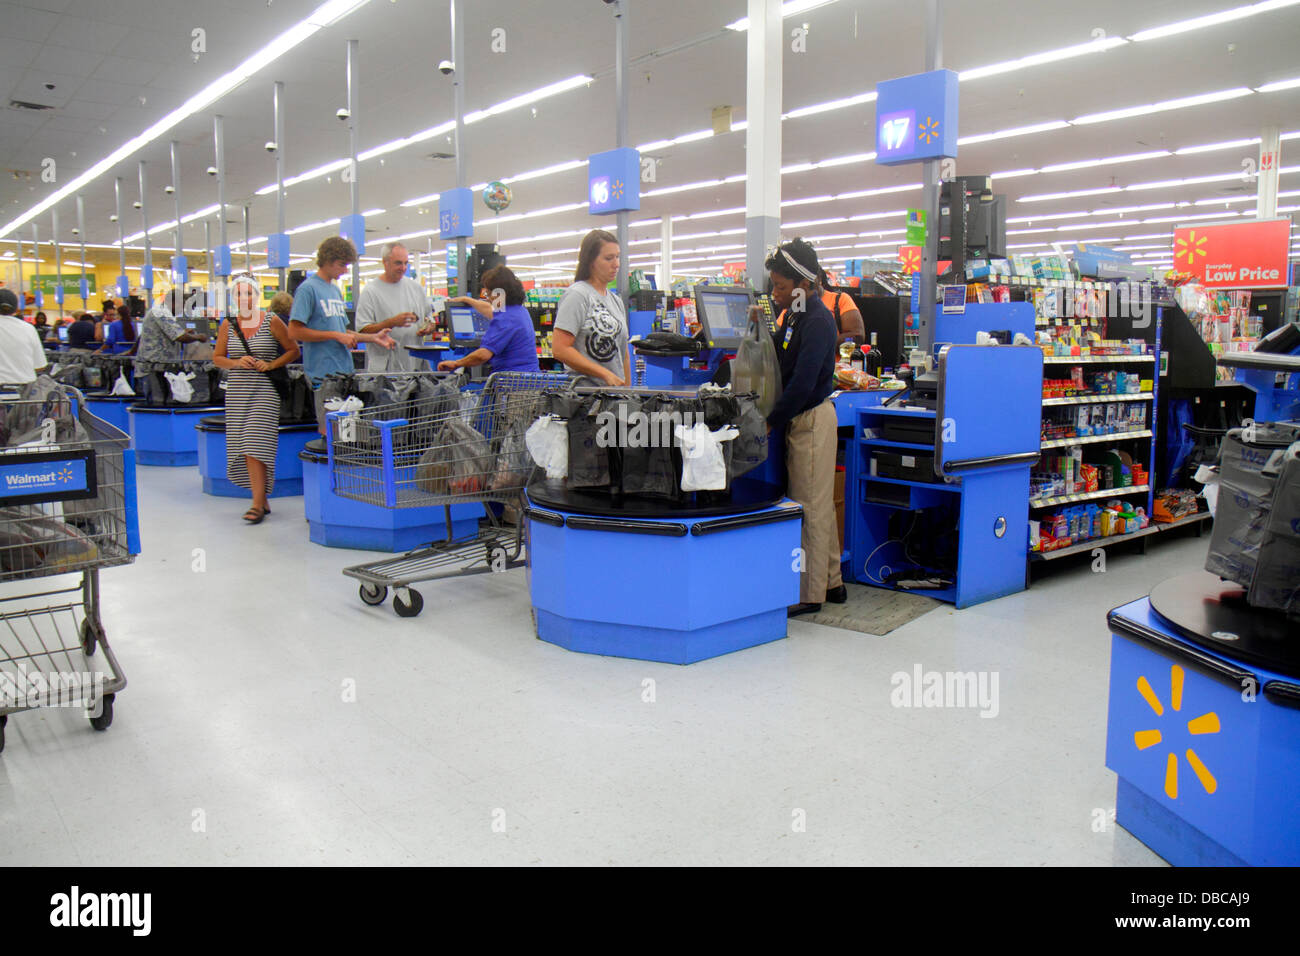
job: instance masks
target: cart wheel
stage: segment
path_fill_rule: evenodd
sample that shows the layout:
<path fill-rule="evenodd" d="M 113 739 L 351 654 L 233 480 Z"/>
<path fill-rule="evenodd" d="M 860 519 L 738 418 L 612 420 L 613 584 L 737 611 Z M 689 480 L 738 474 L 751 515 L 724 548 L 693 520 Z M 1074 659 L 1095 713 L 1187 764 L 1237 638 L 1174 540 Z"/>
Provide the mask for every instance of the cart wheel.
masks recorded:
<path fill-rule="evenodd" d="M 90 717 L 90 722 L 93 728 L 97 731 L 102 731 L 106 730 L 111 726 L 113 718 L 113 704 L 115 695 L 109 694 L 104 696 L 101 702 L 101 710 L 99 715 Z"/>
<path fill-rule="evenodd" d="M 101 629 L 93 625 L 89 619 L 82 621 L 81 630 L 82 649 L 85 655 L 89 657 L 95 653 L 99 641 L 102 640 L 102 633 Z"/>
<path fill-rule="evenodd" d="M 0 715 L 0 752 L 3 752 L 5 743 L 4 733 L 6 724 L 8 719 L 7 715 Z"/>
<path fill-rule="evenodd" d="M 364 604 L 372 606 L 377 606 L 381 605 L 387 600 L 388 588 L 385 586 L 362 583 L 359 587 L 359 595 Z"/>
<path fill-rule="evenodd" d="M 403 589 L 407 596 L 406 603 L 402 599 L 400 590 L 393 598 L 393 607 L 398 616 L 405 617 L 415 617 L 421 613 L 424 603 L 421 593 L 413 589 L 408 588 Z"/>

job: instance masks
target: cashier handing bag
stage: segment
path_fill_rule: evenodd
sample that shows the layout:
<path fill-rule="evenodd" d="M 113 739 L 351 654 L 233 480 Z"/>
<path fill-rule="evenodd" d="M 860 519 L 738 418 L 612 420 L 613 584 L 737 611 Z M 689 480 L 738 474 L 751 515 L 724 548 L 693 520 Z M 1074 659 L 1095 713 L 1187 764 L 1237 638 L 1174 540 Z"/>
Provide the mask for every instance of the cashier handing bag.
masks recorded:
<path fill-rule="evenodd" d="M 834 500 L 837 436 L 837 416 L 829 397 L 833 390 L 838 333 L 834 317 L 821 300 L 818 276 L 821 272 L 815 250 L 804 240 L 796 239 L 781 246 L 764 264 L 770 276 L 774 305 L 783 312 L 783 321 L 773 335 L 783 388 L 766 418 L 770 429 L 784 432 L 789 496 L 803 507 L 802 541 L 804 565 L 800 581 L 800 603 L 789 608 L 790 616 L 820 611 L 822 602 L 843 603 L 847 598 L 840 571 L 840 554 Z"/>

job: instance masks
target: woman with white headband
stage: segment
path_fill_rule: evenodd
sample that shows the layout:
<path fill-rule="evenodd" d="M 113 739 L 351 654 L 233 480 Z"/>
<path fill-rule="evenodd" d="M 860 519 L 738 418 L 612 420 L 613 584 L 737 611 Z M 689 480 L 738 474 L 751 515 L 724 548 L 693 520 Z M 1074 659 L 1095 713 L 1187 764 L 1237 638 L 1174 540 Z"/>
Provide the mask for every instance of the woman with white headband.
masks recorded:
<path fill-rule="evenodd" d="M 834 494 L 837 442 L 837 417 L 831 402 L 838 334 L 835 318 L 821 300 L 818 279 L 820 268 L 815 250 L 804 240 L 796 239 L 780 247 L 764 264 L 770 275 L 774 305 L 782 312 L 782 323 L 774 335 L 784 390 L 766 420 L 771 429 L 784 432 L 789 494 L 804 510 L 801 543 L 805 562 L 800 581 L 800 603 L 789 608 L 790 616 L 820 611 L 823 600 L 843 604 L 848 598 L 842 582 Z"/>
<path fill-rule="evenodd" d="M 281 399 L 268 374 L 297 360 L 300 350 L 290 337 L 286 325 L 277 315 L 265 313 L 260 305 L 261 290 L 254 276 L 242 272 L 231 279 L 230 298 L 236 314 L 222 323 L 217 336 L 213 363 L 228 371 L 225 404 L 227 456 L 227 476 L 234 484 L 251 490 L 254 502 L 242 518 L 250 524 L 259 524 L 270 511 L 268 497 L 274 486 Z"/>

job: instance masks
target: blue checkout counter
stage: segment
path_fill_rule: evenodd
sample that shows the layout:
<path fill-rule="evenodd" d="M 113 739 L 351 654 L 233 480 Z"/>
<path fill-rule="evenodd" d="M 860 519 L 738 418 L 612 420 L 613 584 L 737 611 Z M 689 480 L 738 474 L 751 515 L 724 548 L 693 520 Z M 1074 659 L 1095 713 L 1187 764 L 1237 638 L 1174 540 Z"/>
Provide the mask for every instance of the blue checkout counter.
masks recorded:
<path fill-rule="evenodd" d="M 196 427 L 203 418 L 224 412 L 223 406 L 152 406 L 138 402 L 127 406 L 128 428 L 139 464 L 174 467 L 196 465 L 198 461 L 198 434 Z"/>
<path fill-rule="evenodd" d="M 204 493 L 208 495 L 252 499 L 251 491 L 235 484 L 228 478 L 225 416 L 203 417 L 196 426 L 198 433 L 198 464 Z M 318 437 L 317 424 L 313 421 L 301 424 L 282 424 L 279 428 L 275 466 L 275 486 L 269 497 L 299 496 L 303 494 L 303 475 L 300 454 L 308 443 Z"/>
<path fill-rule="evenodd" d="M 563 483 L 541 480 L 528 487 L 526 512 L 528 580 L 538 638 L 573 651 L 684 665 L 786 637 L 788 606 L 799 601 L 799 577 L 792 556 L 800 546 L 802 509 L 771 486 L 752 486 L 752 493 L 733 488 L 732 500 L 722 505 L 677 507 L 651 501 L 627 501 L 616 507 L 608 496 L 564 489 Z"/>
<path fill-rule="evenodd" d="M 1300 816 L 1296 812 L 1296 795 L 1300 790 L 1300 641 L 1296 641 L 1296 621 L 1280 613 L 1248 607 L 1242 588 L 1199 570 L 1161 583 L 1149 596 L 1110 611 L 1108 622 L 1112 637 L 1106 753 L 1106 765 L 1117 774 L 1116 821 L 1171 864 L 1187 866 L 1300 866 Z"/>
<path fill-rule="evenodd" d="M 308 522 L 310 540 L 323 546 L 395 553 L 406 551 L 448 538 L 448 519 L 452 537 L 458 540 L 475 534 L 485 513 L 481 504 L 454 504 L 446 508 L 439 506 L 391 509 L 339 496 L 334 493 L 327 452 L 321 438 L 318 446 L 313 442 L 300 451 L 305 516 Z"/>
<path fill-rule="evenodd" d="M 141 401 L 140 396 L 115 396 L 105 392 L 85 394 L 87 408 L 93 415 L 112 424 L 123 432 L 129 435 L 131 431 L 128 409 L 130 405 Z"/>

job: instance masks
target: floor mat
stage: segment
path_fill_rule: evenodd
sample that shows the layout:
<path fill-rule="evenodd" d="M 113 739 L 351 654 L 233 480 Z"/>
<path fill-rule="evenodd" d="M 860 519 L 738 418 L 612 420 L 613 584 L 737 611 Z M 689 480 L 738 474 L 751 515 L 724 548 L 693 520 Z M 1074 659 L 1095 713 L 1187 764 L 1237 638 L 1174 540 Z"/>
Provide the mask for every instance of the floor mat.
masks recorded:
<path fill-rule="evenodd" d="M 944 603 L 922 595 L 846 582 L 848 598 L 845 604 L 824 603 L 819 613 L 801 616 L 795 619 L 881 636 L 885 635 Z"/>

